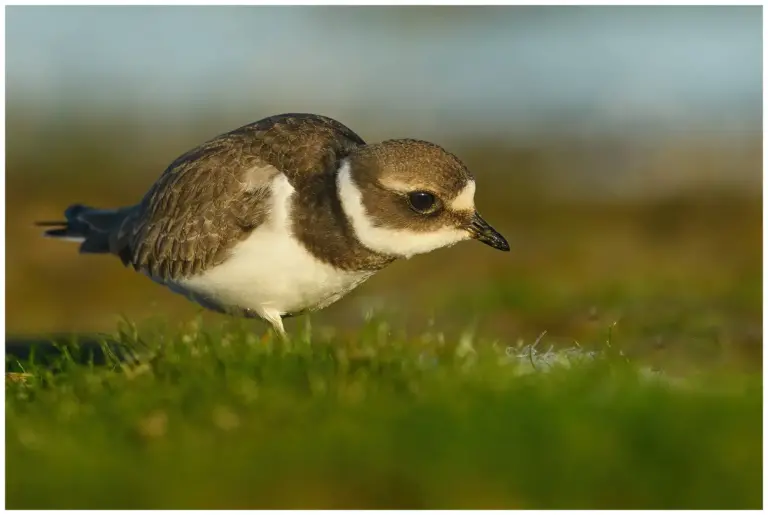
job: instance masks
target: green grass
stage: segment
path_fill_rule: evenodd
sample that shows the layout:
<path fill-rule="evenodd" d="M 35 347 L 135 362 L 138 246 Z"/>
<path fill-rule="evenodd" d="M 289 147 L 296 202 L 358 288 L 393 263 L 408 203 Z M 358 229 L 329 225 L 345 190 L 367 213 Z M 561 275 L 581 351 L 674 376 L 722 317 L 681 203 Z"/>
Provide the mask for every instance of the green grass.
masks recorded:
<path fill-rule="evenodd" d="M 137 352 L 138 362 L 90 366 L 69 352 L 55 364 L 9 363 L 8 367 L 31 374 L 24 382 L 8 382 L 6 389 L 6 491 L 8 508 L 760 508 L 762 504 L 761 378 L 729 374 L 689 374 L 684 378 L 655 374 L 624 357 L 610 342 L 607 329 L 594 336 L 590 352 L 575 347 L 550 350 L 546 334 L 538 343 L 486 341 L 468 334 L 454 340 L 435 331 L 407 336 L 373 319 L 359 332 L 344 337 L 304 328 L 288 346 L 272 340 L 261 326 L 241 321 L 203 329 L 196 322 L 175 330 L 122 328 L 119 341 Z"/>
<path fill-rule="evenodd" d="M 390 266 L 341 301 L 312 316 L 314 330 L 303 332 L 303 317 L 287 322 L 290 333 L 301 336 L 289 350 L 263 338 L 264 325 L 232 322 L 214 312 L 203 315 L 204 327 L 143 328 L 137 334 L 127 326 L 118 340 L 139 350 L 142 361 L 129 366 L 76 364 L 78 358 L 53 364 L 38 353 L 34 364 L 9 361 L 7 368 L 31 373 L 25 383 L 9 383 L 6 389 L 7 498 L 9 507 L 521 507 L 526 508 L 761 507 L 762 248 L 763 202 L 758 187 L 762 166 L 762 139 L 743 133 L 737 140 L 699 131 L 658 143 L 592 138 L 518 140 L 511 134 L 481 145 L 470 139 L 450 145 L 478 179 L 477 203 L 485 218 L 509 239 L 513 252 L 499 253 L 472 241 Z M 76 247 L 42 238 L 34 220 L 57 219 L 72 201 L 106 207 L 136 203 L 170 160 L 230 122 L 202 119 L 183 130 L 134 139 L 141 131 L 93 131 L 94 126 L 131 128 L 126 117 L 74 120 L 37 127 L 18 105 L 8 121 L 6 263 L 6 353 L 22 351 L 25 343 L 58 334 L 82 335 L 114 330 L 118 314 L 138 321 L 159 313 L 168 320 L 189 320 L 200 308 L 124 268 L 117 259 L 77 254 Z M 372 308 L 385 314 L 394 331 L 358 316 Z M 726 175 L 747 179 L 745 189 L 708 180 Z M 637 179 L 638 190 L 618 187 L 626 173 Z M 629 198 L 619 194 L 653 190 L 660 196 Z M 477 334 L 458 346 L 466 326 L 473 325 Z M 547 333 L 531 352 L 529 346 L 544 329 Z"/>

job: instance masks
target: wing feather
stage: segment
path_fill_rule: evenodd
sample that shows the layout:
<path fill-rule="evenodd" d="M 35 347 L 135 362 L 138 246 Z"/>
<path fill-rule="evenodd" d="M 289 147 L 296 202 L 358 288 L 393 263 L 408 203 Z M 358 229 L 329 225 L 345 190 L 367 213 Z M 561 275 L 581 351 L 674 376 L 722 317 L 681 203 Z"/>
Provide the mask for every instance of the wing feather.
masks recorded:
<path fill-rule="evenodd" d="M 226 260 L 232 248 L 266 220 L 268 214 L 269 185 L 277 173 L 284 173 L 293 185 L 315 175 L 335 173 L 338 161 L 356 147 L 365 144 L 361 138 L 339 122 L 326 117 L 304 114 L 287 114 L 268 118 L 224 134 L 193 149 L 176 159 L 164 172 L 138 205 L 133 209 L 113 236 L 111 243 L 114 253 L 120 256 L 124 263 L 159 280 L 172 281 L 198 274 Z"/>

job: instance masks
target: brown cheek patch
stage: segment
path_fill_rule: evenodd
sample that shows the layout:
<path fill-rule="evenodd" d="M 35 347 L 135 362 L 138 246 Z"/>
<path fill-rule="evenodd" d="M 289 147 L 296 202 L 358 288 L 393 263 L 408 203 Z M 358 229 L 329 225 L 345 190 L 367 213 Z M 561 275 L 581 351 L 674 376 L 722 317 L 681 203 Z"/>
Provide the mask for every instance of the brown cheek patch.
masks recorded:
<path fill-rule="evenodd" d="M 457 228 L 464 227 L 468 227 L 470 224 L 474 215 L 474 211 L 450 211 L 446 213 L 449 215 L 452 221 L 452 225 Z"/>
<path fill-rule="evenodd" d="M 457 218 L 457 213 L 444 210 L 432 215 L 422 215 L 415 212 L 408 206 L 405 196 L 378 188 L 374 186 L 361 187 L 364 209 L 375 225 L 388 228 L 410 230 L 418 232 L 431 232 L 448 227 L 455 227 L 460 224 L 461 217 Z"/>

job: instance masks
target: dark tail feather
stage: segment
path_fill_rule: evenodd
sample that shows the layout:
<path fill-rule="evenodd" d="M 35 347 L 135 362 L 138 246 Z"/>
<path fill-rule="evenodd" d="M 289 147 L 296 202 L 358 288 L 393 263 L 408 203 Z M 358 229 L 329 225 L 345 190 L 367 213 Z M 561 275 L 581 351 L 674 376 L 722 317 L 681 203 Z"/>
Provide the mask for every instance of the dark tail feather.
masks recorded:
<path fill-rule="evenodd" d="M 44 236 L 53 238 L 62 239 L 68 239 L 76 241 L 83 241 L 83 237 L 72 233 L 65 222 L 60 222 L 57 228 L 53 229 L 49 229 L 44 232 Z M 42 223 L 36 223 L 36 225 L 41 226 L 53 226 L 53 223 L 44 224 Z"/>
<path fill-rule="evenodd" d="M 110 253 L 109 243 L 111 231 L 115 229 L 123 219 L 125 215 L 125 209 L 106 210 L 98 209 L 78 204 L 69 207 L 64 214 L 66 221 L 36 221 L 35 226 L 52 227 L 44 232 L 43 236 L 68 241 L 73 241 L 81 243 L 80 252 L 85 253 Z"/>

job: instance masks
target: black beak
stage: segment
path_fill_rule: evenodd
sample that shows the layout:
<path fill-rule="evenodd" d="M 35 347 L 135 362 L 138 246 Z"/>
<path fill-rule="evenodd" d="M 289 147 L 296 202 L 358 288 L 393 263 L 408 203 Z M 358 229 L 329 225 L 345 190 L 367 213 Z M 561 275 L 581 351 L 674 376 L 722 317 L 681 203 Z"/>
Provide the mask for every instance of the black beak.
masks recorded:
<path fill-rule="evenodd" d="M 475 211 L 468 230 L 472 237 L 496 249 L 503 251 L 509 251 L 510 249 L 509 244 L 503 236 L 493 228 Z"/>

